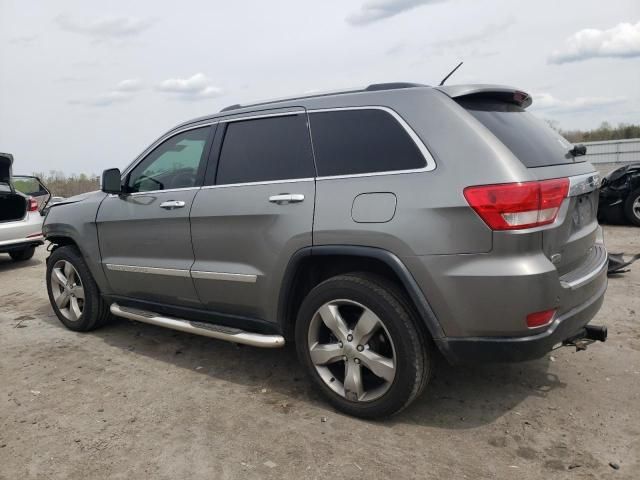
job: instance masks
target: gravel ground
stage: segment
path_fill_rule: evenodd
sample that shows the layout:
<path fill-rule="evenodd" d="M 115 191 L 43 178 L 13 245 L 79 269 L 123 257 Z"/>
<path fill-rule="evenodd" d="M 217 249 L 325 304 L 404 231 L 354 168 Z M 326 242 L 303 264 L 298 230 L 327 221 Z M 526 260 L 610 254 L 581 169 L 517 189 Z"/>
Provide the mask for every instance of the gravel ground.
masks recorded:
<path fill-rule="evenodd" d="M 528 363 L 454 368 L 440 363 L 436 378 L 421 398 L 399 416 L 384 422 L 362 421 L 336 413 L 323 402 L 297 365 L 293 348 L 262 351 L 118 319 L 99 331 L 83 335 L 66 330 L 56 319 L 47 301 L 44 279 L 45 251 L 42 247 L 32 261 L 14 265 L 4 254 L 0 259 L 0 479 L 50 478 L 78 479 L 95 478 L 358 478 L 569 478 L 573 479 L 640 478 L 640 261 L 628 274 L 610 280 L 605 302 L 595 321 L 609 326 L 609 340 L 578 353 L 565 347 L 542 359 Z M 606 227 L 608 250 L 640 253 L 640 228 Z"/>

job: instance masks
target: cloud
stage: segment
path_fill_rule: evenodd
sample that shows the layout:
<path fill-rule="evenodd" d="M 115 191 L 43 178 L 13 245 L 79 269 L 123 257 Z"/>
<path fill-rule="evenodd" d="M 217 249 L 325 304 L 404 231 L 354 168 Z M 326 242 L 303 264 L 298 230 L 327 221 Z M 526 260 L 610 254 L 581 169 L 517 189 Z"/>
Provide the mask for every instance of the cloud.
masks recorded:
<path fill-rule="evenodd" d="M 580 30 L 569 37 L 561 49 L 553 51 L 549 57 L 549 63 L 559 64 L 578 61 L 600 57 L 608 57 L 627 58 L 640 56 L 640 21 L 634 24 L 628 23 L 621 23 L 607 30 L 591 29 Z"/>
<path fill-rule="evenodd" d="M 352 25 L 365 25 L 387 18 L 397 15 L 401 13 L 423 5 L 437 3 L 441 2 L 446 0 L 369 0 L 363 4 L 360 10 L 349 15 L 345 20 Z"/>
<path fill-rule="evenodd" d="M 173 94 L 179 99 L 184 100 L 192 100 L 206 98 L 211 98 L 219 96 L 223 93 L 221 89 L 213 85 L 208 77 L 202 73 L 197 73 L 188 78 L 171 78 L 163 81 L 156 87 L 160 91 Z"/>
<path fill-rule="evenodd" d="M 81 105 L 99 107 L 104 107 L 119 103 L 124 103 L 129 101 L 134 97 L 135 93 L 142 89 L 142 82 L 138 79 L 125 79 L 118 83 L 112 90 L 100 94 L 93 98 L 85 99 L 72 99 L 67 103 L 74 105 Z"/>
<path fill-rule="evenodd" d="M 516 23 L 515 17 L 510 17 L 501 22 L 489 24 L 478 31 L 467 35 L 454 38 L 433 43 L 432 45 L 436 47 L 447 48 L 463 46 L 473 43 L 476 43 L 487 39 L 501 33 Z"/>
<path fill-rule="evenodd" d="M 115 91 L 126 92 L 130 92 L 139 91 L 142 87 L 142 82 L 138 79 L 125 79 L 117 84 Z"/>
<path fill-rule="evenodd" d="M 79 21 L 66 15 L 59 15 L 55 20 L 59 27 L 66 31 L 91 37 L 97 40 L 120 39 L 138 35 L 152 25 L 153 21 L 149 19 L 140 19 L 129 17 L 105 17 L 90 21 Z"/>
<path fill-rule="evenodd" d="M 7 42 L 14 45 L 25 46 L 30 46 L 34 44 L 38 39 L 38 35 L 28 35 L 11 37 Z"/>
<path fill-rule="evenodd" d="M 578 97 L 572 100 L 565 100 L 559 99 L 548 93 L 540 93 L 532 94 L 533 100 L 532 109 L 545 112 L 562 114 L 567 113 L 572 113 L 603 109 L 626 101 L 627 99 L 623 97 Z"/>

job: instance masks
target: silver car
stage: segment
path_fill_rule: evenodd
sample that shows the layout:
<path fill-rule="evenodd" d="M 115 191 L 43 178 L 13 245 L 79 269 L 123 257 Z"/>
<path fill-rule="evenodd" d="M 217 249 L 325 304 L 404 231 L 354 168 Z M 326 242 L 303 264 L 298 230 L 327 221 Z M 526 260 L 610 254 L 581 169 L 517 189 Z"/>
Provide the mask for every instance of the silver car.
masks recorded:
<path fill-rule="evenodd" d="M 228 108 L 178 126 L 161 136 L 124 170 L 105 170 L 100 191 L 69 199 L 50 208 L 43 230 L 55 247 L 47 264 L 47 284 L 52 307 L 64 325 L 75 331 L 89 331 L 105 323 L 111 315 L 252 346 L 277 347 L 295 341 L 299 358 L 318 388 L 335 407 L 349 414 L 369 418 L 393 415 L 411 403 L 430 382 L 437 352 L 451 363 L 537 359 L 561 344 L 585 348 L 590 342 L 606 339 L 606 328 L 587 324 L 601 307 L 606 287 L 606 252 L 596 218 L 598 174 L 584 159 L 584 147 L 571 145 L 525 110 L 532 102 L 527 94 L 511 87 L 480 85 L 434 87 L 399 83 Z"/>
<path fill-rule="evenodd" d="M 12 176 L 13 155 L 5 153 L 0 153 L 0 253 L 8 253 L 14 261 L 23 261 L 32 258 L 36 247 L 44 243 L 42 231 L 43 218 L 40 212 L 44 207 L 50 196 L 49 192 L 38 178 L 25 176 Z"/>

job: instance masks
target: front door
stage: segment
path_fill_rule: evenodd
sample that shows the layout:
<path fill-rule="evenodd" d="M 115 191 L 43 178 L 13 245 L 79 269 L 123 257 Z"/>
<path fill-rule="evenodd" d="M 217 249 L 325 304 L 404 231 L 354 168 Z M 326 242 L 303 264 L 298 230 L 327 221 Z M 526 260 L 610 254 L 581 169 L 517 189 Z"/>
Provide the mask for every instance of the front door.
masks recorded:
<path fill-rule="evenodd" d="M 252 115 L 250 119 L 236 118 L 220 121 L 212 152 L 212 160 L 208 170 L 206 184 L 196 196 L 191 215 L 192 238 L 196 260 L 192 268 L 192 277 L 201 301 L 209 310 L 271 321 L 275 320 L 278 294 L 285 268 L 292 255 L 298 250 L 312 245 L 312 229 L 315 194 L 315 170 L 305 110 L 297 109 L 292 111 L 265 112 L 263 118 Z"/>
<path fill-rule="evenodd" d="M 207 126 L 180 132 L 163 141 L 136 165 L 125 178 L 124 195 L 109 195 L 101 204 L 97 218 L 98 234 L 104 272 L 115 295 L 163 303 L 187 306 L 200 306 L 189 272 L 194 260 L 190 231 L 189 214 L 195 197 L 201 185 L 213 127 Z"/>

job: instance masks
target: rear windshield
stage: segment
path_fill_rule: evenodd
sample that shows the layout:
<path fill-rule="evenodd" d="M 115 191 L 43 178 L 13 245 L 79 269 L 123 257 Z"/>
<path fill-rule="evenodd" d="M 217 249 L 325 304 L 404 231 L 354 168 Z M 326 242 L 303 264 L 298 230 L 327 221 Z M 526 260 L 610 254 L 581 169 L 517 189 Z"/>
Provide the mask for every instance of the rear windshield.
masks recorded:
<path fill-rule="evenodd" d="M 584 157 L 574 157 L 568 153 L 572 146 L 569 142 L 540 120 L 517 105 L 509 103 L 474 99 L 459 99 L 458 103 L 462 106 L 488 129 L 527 167 L 538 167 L 579 162 L 584 161 Z"/>

